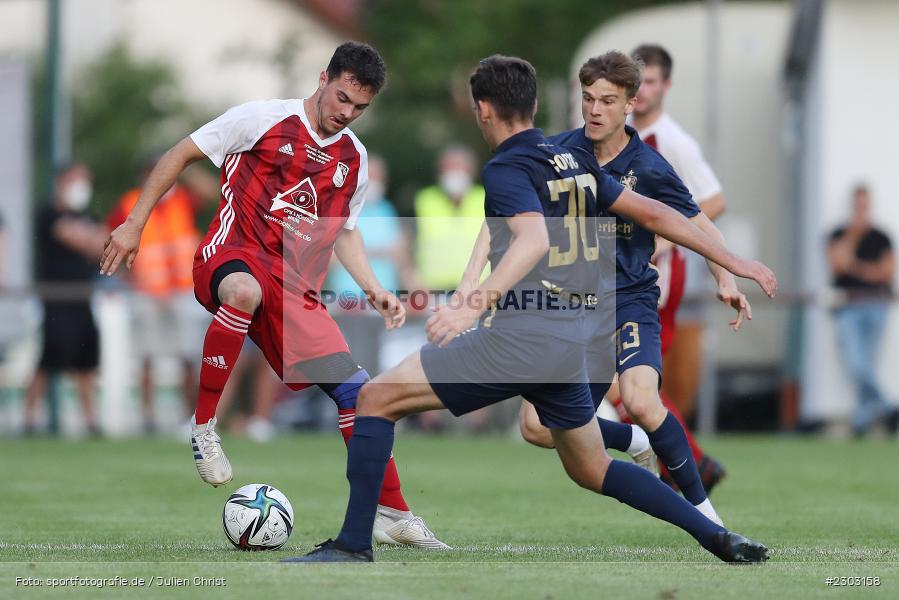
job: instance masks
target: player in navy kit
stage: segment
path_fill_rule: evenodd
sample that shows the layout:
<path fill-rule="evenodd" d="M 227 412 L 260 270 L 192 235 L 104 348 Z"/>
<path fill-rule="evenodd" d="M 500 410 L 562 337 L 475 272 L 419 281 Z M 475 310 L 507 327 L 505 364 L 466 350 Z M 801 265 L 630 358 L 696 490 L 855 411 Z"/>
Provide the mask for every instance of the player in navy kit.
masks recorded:
<path fill-rule="evenodd" d="M 461 302 L 441 306 L 427 324 L 430 343 L 361 388 L 355 431 L 349 446 L 347 474 L 351 489 L 344 525 L 337 539 L 325 542 L 310 553 L 287 562 L 329 562 L 372 561 L 371 534 L 377 503 L 377 493 L 392 446 L 395 421 L 408 414 L 447 408 L 457 415 L 521 394 L 533 401 L 541 422 L 551 429 L 554 442 L 567 473 L 580 485 L 682 527 L 722 560 L 759 562 L 767 558 L 766 548 L 712 522 L 650 473 L 632 464 L 612 460 L 605 454 L 586 377 L 584 347 L 587 316 L 583 305 L 555 311 L 548 299 L 525 302 L 525 295 L 538 296 L 546 279 L 579 293 L 602 288 L 591 262 L 598 262 L 588 227 L 574 227 L 608 207 L 723 262 L 736 271 L 756 278 L 773 290 L 773 274 L 762 265 L 733 256 L 674 211 L 627 189 L 599 171 L 591 154 L 550 144 L 532 124 L 536 106 L 536 75 L 532 66 L 522 59 L 494 56 L 483 60 L 470 79 L 478 125 L 495 154 L 483 171 L 490 242 L 491 275 Z M 479 319 L 479 328 L 468 330 Z"/>
<path fill-rule="evenodd" d="M 649 263 L 655 248 L 655 234 L 624 216 L 618 215 L 614 234 L 617 239 L 617 304 L 616 311 L 617 369 L 623 404 L 635 422 L 648 433 L 648 443 L 664 464 L 686 498 L 707 516 L 720 524 L 720 519 L 708 499 L 682 425 L 662 404 L 658 391 L 662 371 L 661 328 L 658 312 L 659 291 L 657 270 Z M 552 137 L 553 142 L 582 149 L 595 154 L 604 171 L 629 188 L 671 207 L 723 244 L 721 233 L 701 211 L 671 165 L 654 149 L 642 141 L 634 129 L 624 124 L 626 117 L 633 109 L 640 83 L 640 65 L 628 55 L 613 51 L 586 61 L 580 72 L 584 126 Z M 751 319 L 751 307 L 736 285 L 733 275 L 710 261 L 709 266 L 718 283 L 718 297 L 738 311 L 732 326 L 739 328 L 744 312 Z M 599 419 L 606 447 L 635 454 L 644 451 L 634 436 L 645 434 L 629 425 Z M 540 426 L 532 409 L 524 406 L 522 418 L 522 434 L 531 443 L 551 447 L 550 433 Z M 594 401 L 597 406 L 602 400 L 606 385 L 593 385 Z"/>

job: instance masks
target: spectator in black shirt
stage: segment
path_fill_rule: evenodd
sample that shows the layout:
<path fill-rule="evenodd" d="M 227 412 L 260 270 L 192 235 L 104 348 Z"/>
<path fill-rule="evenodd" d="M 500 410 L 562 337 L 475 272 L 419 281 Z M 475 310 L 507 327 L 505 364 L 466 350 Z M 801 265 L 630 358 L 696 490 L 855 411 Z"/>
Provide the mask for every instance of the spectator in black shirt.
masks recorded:
<path fill-rule="evenodd" d="M 60 170 L 56 178 L 55 198 L 45 206 L 37 217 L 36 246 L 38 253 L 38 279 L 48 297 L 44 297 L 43 348 L 38 368 L 26 391 L 25 433 L 35 433 L 37 426 L 37 410 L 39 401 L 46 391 L 48 373 L 62 372 L 71 375 L 75 380 L 89 435 L 99 435 L 99 430 L 94 411 L 95 377 L 99 359 L 99 337 L 90 304 L 90 295 L 107 231 L 86 214 L 92 192 L 92 174 L 85 165 L 74 164 Z"/>
<path fill-rule="evenodd" d="M 857 402 L 852 424 L 855 435 L 862 435 L 876 422 L 884 422 L 893 433 L 899 421 L 899 409 L 888 400 L 877 380 L 877 364 L 889 306 L 893 293 L 895 257 L 889 237 L 870 223 L 870 194 L 866 185 L 859 185 L 853 191 L 853 213 L 848 224 L 835 230 L 829 240 L 828 255 L 834 286 L 841 292 L 842 302 L 835 312 L 838 340 L 843 360 L 856 388 Z"/>

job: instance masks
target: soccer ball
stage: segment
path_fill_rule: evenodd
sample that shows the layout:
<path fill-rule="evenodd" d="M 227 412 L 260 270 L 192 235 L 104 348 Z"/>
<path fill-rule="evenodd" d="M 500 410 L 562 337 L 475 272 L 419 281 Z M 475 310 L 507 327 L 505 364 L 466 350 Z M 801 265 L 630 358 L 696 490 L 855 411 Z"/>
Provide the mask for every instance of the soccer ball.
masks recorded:
<path fill-rule="evenodd" d="M 250 484 L 242 487 L 230 496 L 224 505 L 222 517 L 224 531 L 231 544 L 242 550 L 274 550 L 284 546 L 292 532 L 294 516 L 292 505 L 284 494 L 274 487 L 264 484 Z"/>

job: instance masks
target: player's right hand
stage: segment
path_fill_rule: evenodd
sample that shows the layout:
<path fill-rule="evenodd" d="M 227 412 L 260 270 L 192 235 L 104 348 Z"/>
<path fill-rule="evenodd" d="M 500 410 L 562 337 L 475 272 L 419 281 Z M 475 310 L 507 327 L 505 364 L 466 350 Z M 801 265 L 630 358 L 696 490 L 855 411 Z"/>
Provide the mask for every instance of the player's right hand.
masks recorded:
<path fill-rule="evenodd" d="M 142 230 L 127 221 L 110 233 L 104 247 L 100 262 L 100 274 L 111 275 L 117 270 L 122 261 L 126 261 L 127 268 L 131 269 L 139 247 Z"/>
<path fill-rule="evenodd" d="M 383 289 L 380 289 L 367 293 L 368 302 L 384 317 L 386 330 L 390 330 L 401 327 L 405 323 L 406 313 L 406 309 L 395 295 Z"/>
<path fill-rule="evenodd" d="M 761 262 L 753 260 L 738 258 L 731 272 L 738 277 L 754 280 L 769 298 L 774 298 L 777 290 L 777 280 L 773 271 Z"/>
<path fill-rule="evenodd" d="M 440 347 L 444 347 L 457 336 L 472 327 L 483 311 L 473 307 L 467 302 L 458 303 L 453 302 L 439 306 L 433 309 L 435 314 L 430 317 L 426 323 L 426 332 L 428 341 Z"/>

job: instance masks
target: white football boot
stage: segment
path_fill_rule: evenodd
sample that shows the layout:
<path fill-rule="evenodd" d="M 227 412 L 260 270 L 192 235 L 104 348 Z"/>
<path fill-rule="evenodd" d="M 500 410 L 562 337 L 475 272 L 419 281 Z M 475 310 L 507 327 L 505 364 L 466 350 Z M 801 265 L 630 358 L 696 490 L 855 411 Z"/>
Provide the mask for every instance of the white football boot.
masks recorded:
<path fill-rule="evenodd" d="M 232 468 L 222 449 L 220 437 L 215 430 L 216 418 L 212 418 L 207 424 L 197 425 L 192 417 L 191 424 L 191 442 L 197 469 L 199 474 L 204 481 L 215 487 L 223 485 L 231 481 L 233 477 Z"/>
<path fill-rule="evenodd" d="M 380 505 L 379 504 L 374 524 L 373 533 L 374 540 L 379 544 L 400 545 L 426 549 L 451 549 L 451 547 L 436 538 L 426 525 L 421 517 L 417 517 L 408 511 L 401 511 Z"/>
<path fill-rule="evenodd" d="M 649 471 L 657 477 L 661 476 L 660 475 L 657 456 L 651 447 L 631 457 L 633 461 L 636 465 Z"/>

